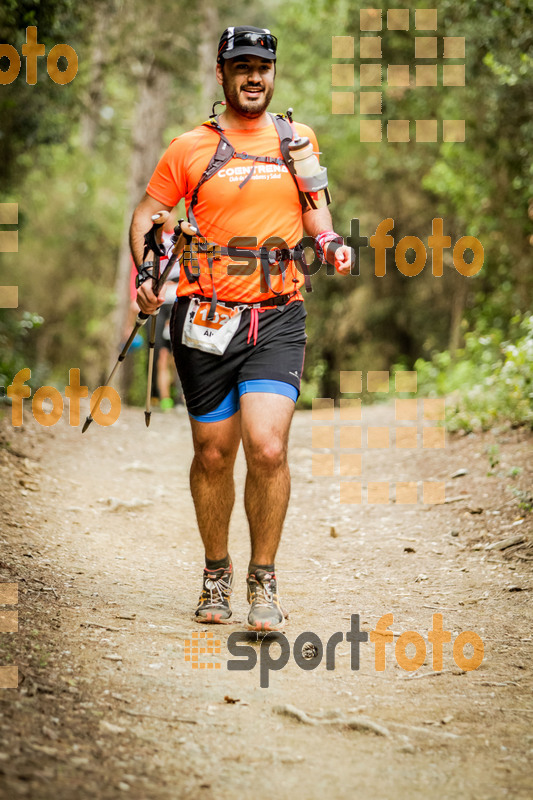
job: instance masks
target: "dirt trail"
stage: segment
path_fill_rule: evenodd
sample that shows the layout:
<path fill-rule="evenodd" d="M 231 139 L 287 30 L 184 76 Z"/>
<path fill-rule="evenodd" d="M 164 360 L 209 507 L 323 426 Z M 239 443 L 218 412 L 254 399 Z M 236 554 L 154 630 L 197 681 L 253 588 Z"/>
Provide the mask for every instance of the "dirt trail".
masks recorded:
<path fill-rule="evenodd" d="M 362 629 L 371 632 L 382 615 L 394 614 L 393 632 L 418 631 L 426 641 L 434 613 L 440 612 L 453 639 L 462 631 L 476 631 L 483 640 L 486 652 L 480 669 L 463 673 L 454 662 L 451 644 L 444 644 L 443 673 L 434 675 L 429 644 L 425 663 L 415 675 L 397 666 L 392 644 L 386 645 L 387 665 L 384 672 L 374 670 L 374 643 L 362 644 L 360 670 L 351 670 L 349 642 L 337 644 L 335 670 L 326 671 L 325 658 L 312 672 L 299 668 L 292 655 L 284 669 L 269 674 L 269 688 L 260 688 L 260 665 L 249 671 L 228 671 L 227 636 L 242 629 L 247 610 L 244 581 L 249 549 L 242 497 L 244 462 L 240 452 L 237 471 L 238 497 L 232 522 L 230 551 L 236 568 L 233 626 L 200 627 L 190 620 L 200 587 L 202 553 L 188 487 L 191 444 L 185 411 L 154 415 L 150 431 L 145 431 L 142 410 L 123 409 L 118 422 L 107 430 L 94 425 L 86 435 L 62 422 L 47 430 L 28 420 L 22 432 L 3 424 L 10 447 L 1 451 L 2 542 L 0 580 L 19 583 L 19 633 L 0 635 L 1 664 L 19 664 L 20 688 L 0 690 L 0 796 L 60 800 L 122 797 L 151 798 L 369 798 L 528 798 L 532 796 L 533 711 L 531 657 L 532 515 L 519 511 L 520 489 L 531 485 L 531 438 L 521 431 L 456 438 L 438 451 L 365 451 L 363 480 L 445 480 L 447 497 L 465 495 L 463 500 L 443 505 L 339 505 L 338 479 L 311 476 L 311 413 L 297 412 L 291 438 L 292 497 L 277 565 L 281 595 L 291 614 L 286 633 L 290 646 L 301 632 L 313 631 L 325 645 L 332 633 L 350 630 L 350 615 L 359 613 Z M 185 657 L 186 641 L 205 630 L 221 641 L 221 654 L 202 658 L 221 667 L 193 669 Z M 392 425 L 395 409 L 387 405 L 364 410 L 363 425 Z M 521 533 L 526 540 L 510 550 L 486 550 L 487 544 Z M 361 716 L 386 729 L 387 735 L 348 726 Z M 488 477 L 487 446 L 498 443 L 499 461 Z M 288 704 L 310 715 L 306 722 L 278 712 Z M 137 500 L 150 502 L 129 510 L 118 504 Z M 450 478 L 460 467 L 468 471 L 464 477 Z"/>

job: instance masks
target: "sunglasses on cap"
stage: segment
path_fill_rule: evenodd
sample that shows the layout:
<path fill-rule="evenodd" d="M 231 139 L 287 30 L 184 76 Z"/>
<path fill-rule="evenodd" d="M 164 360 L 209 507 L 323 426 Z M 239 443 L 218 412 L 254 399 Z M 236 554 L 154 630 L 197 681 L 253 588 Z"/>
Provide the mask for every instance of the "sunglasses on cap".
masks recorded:
<path fill-rule="evenodd" d="M 259 56 L 263 50 L 271 53 L 273 58 L 276 55 L 277 39 L 274 35 L 268 32 L 246 31 L 232 31 L 230 28 L 220 44 L 218 52 L 218 59 L 235 57 L 249 51 L 253 51 Z"/>

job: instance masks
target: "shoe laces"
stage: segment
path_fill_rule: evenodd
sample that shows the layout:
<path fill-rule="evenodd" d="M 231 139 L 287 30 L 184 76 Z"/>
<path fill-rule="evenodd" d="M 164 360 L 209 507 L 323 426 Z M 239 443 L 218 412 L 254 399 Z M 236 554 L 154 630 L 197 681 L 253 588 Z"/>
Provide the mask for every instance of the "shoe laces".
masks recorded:
<path fill-rule="evenodd" d="M 266 573 L 260 577 L 254 576 L 255 584 L 252 589 L 253 597 L 252 603 L 256 606 L 270 607 L 273 601 L 272 583 L 275 579 L 272 573 Z"/>
<path fill-rule="evenodd" d="M 225 577 L 226 572 L 222 572 L 219 578 L 212 573 L 207 573 L 204 577 L 204 590 L 208 591 L 209 593 L 210 604 L 214 604 L 223 603 L 226 597 L 230 595 L 232 591 L 231 585 Z"/>

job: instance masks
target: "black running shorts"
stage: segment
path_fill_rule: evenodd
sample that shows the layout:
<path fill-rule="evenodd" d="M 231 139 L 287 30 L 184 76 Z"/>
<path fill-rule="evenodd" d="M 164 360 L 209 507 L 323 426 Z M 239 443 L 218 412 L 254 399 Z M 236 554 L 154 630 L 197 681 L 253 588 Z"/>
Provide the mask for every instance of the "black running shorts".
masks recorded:
<path fill-rule="evenodd" d="M 270 380 L 288 383 L 299 392 L 306 344 L 305 320 L 307 313 L 301 300 L 258 312 L 258 327 L 256 343 L 251 333 L 251 309 L 246 309 L 242 314 L 239 327 L 222 356 L 195 349 L 182 344 L 182 332 L 189 301 L 188 297 L 180 297 L 174 304 L 170 324 L 170 333 L 173 353 L 189 413 L 194 416 L 200 416 L 213 411 L 240 382 L 255 380 Z"/>

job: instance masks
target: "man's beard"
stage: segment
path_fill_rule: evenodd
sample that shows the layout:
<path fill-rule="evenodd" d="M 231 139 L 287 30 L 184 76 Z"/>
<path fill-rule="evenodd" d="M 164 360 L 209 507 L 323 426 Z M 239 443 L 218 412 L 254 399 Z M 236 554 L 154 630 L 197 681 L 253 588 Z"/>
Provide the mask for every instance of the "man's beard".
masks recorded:
<path fill-rule="evenodd" d="M 257 100 L 245 100 L 242 96 L 242 87 L 238 89 L 230 85 L 224 75 L 222 84 L 225 96 L 226 102 L 232 109 L 242 116 L 248 119 L 254 119 L 260 117 L 269 105 L 274 91 L 273 87 L 265 87 Z"/>

